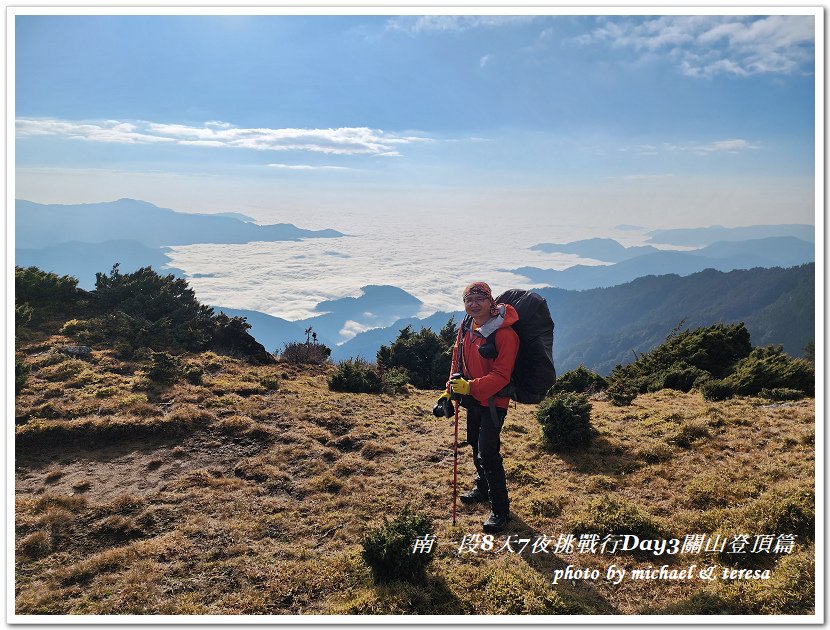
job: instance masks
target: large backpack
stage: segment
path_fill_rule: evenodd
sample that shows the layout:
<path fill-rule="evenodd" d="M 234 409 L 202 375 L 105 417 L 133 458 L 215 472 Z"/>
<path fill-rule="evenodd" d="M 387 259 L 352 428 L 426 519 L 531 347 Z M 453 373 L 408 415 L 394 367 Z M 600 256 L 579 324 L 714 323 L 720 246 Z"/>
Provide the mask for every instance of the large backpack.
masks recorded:
<path fill-rule="evenodd" d="M 510 384 L 496 396 L 509 396 L 515 401 L 526 404 L 535 404 L 541 402 L 556 379 L 553 357 L 553 344 L 554 324 L 545 298 L 536 293 L 520 289 L 509 289 L 495 299 L 496 304 L 509 304 L 517 311 L 518 321 L 512 325 L 520 340 L 519 348 Z M 462 323 L 462 336 L 471 323 L 468 315 Z M 488 338 L 486 345 L 491 346 L 492 338 Z"/>

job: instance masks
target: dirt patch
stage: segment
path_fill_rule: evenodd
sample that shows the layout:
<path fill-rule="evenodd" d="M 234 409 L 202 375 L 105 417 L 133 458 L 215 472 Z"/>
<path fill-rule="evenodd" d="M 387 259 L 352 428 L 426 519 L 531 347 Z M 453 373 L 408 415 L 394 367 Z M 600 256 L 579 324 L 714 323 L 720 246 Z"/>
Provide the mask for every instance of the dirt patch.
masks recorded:
<path fill-rule="evenodd" d="M 105 502 L 122 495 L 148 496 L 165 490 L 169 485 L 194 470 L 209 467 L 231 473 L 241 459 L 257 454 L 266 446 L 266 442 L 248 438 L 232 439 L 222 434 L 200 433 L 184 439 L 140 439 L 104 447 L 87 448 L 74 446 L 33 449 L 20 449 L 16 456 L 16 495 L 49 493 L 63 495 L 82 495 L 96 502 Z"/>

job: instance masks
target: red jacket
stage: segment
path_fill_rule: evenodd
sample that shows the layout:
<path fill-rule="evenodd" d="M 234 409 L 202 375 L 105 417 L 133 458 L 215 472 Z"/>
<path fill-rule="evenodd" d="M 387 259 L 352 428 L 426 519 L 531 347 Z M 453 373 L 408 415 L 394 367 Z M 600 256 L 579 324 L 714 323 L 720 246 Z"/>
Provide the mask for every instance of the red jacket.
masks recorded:
<path fill-rule="evenodd" d="M 487 322 L 481 331 L 469 329 L 461 341 L 461 326 L 453 351 L 451 374 L 461 372 L 470 383 L 470 395 L 483 406 L 488 406 L 488 399 L 507 385 L 510 381 L 519 345 L 519 339 L 512 326 L 518 319 L 518 314 L 511 305 L 499 304 L 500 315 Z M 483 358 L 478 351 L 478 347 L 486 343 L 486 333 L 496 325 L 495 343 L 498 356 L 494 359 Z M 497 407 L 507 409 L 510 397 L 496 397 L 494 401 Z M 460 343 L 462 348 L 463 369 L 459 369 L 459 347 Z"/>

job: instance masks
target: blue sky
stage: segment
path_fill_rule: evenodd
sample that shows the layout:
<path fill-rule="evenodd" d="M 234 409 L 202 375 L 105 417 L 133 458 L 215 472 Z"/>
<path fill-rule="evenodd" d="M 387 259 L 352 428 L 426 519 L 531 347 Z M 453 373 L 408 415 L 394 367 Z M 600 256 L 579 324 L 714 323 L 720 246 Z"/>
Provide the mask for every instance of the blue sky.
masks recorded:
<path fill-rule="evenodd" d="M 576 215 L 596 224 L 638 223 L 656 227 L 813 221 L 814 207 L 814 16 L 684 16 L 31 16 L 15 20 L 16 197 L 45 202 L 88 202 L 131 196 L 184 211 L 241 211 L 263 219 L 333 206 L 375 213 L 459 210 L 471 213 L 549 213 L 572 223 Z"/>

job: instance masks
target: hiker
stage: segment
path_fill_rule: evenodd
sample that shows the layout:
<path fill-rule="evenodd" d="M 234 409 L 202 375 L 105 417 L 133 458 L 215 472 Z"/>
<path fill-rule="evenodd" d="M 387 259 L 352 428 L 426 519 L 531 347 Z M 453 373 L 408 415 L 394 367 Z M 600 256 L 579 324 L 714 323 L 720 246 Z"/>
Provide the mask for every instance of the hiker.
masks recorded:
<path fill-rule="evenodd" d="M 453 352 L 451 372 L 446 391 L 439 400 L 460 395 L 460 404 L 467 409 L 467 442 L 472 446 L 474 463 L 477 473 L 474 487 L 460 496 L 462 503 L 469 504 L 490 501 L 491 512 L 482 529 L 488 533 L 498 533 L 504 529 L 509 518 L 509 502 L 503 463 L 500 451 L 500 431 L 506 417 L 510 396 L 498 395 L 510 382 L 519 346 L 519 338 L 511 325 L 518 321 L 517 311 L 509 304 L 496 304 L 489 286 L 483 282 L 474 282 L 463 290 L 464 309 L 471 320 L 464 318 L 468 325 L 462 322 Z"/>

